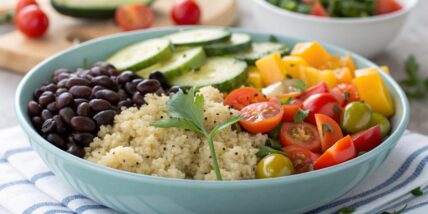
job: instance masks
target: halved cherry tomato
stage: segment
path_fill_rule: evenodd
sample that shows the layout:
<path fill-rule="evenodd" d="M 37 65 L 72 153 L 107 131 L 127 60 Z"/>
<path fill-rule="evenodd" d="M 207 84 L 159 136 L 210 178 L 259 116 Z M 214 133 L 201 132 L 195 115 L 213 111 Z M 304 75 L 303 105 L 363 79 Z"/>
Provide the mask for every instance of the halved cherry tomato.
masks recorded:
<path fill-rule="evenodd" d="M 313 165 L 318 158 L 320 158 L 318 154 L 314 153 L 307 149 L 303 147 L 294 145 L 290 145 L 290 146 L 283 147 L 282 150 L 286 153 L 287 153 L 288 158 L 290 158 L 293 164 L 296 173 L 302 173 L 310 171 L 311 165 Z"/>
<path fill-rule="evenodd" d="M 280 134 L 280 143 L 284 146 L 297 145 L 317 153 L 321 151 L 321 144 L 319 135 L 315 126 L 311 124 L 305 122 L 299 123 L 289 123 L 285 122 L 281 127 Z"/>
<path fill-rule="evenodd" d="M 128 4 L 123 6 L 122 6 L 116 10 L 115 18 L 116 22 L 122 30 L 127 31 L 135 30 L 139 29 L 143 29 L 151 26 L 154 21 L 155 17 L 151 9 L 143 4 Z"/>
<path fill-rule="evenodd" d="M 17 13 L 22 9 L 27 6 L 32 5 L 38 6 L 38 3 L 34 0 L 19 0 L 17 3 L 16 7 L 16 11 L 15 9 L 16 13 Z"/>
<path fill-rule="evenodd" d="M 28 5 L 20 10 L 17 14 L 15 18 L 16 27 L 18 28 L 20 32 L 21 32 L 27 36 L 32 38 L 36 38 L 42 36 L 46 31 L 48 29 L 49 23 L 48 17 L 46 15 L 37 5 Z"/>
<path fill-rule="evenodd" d="M 376 125 L 376 126 L 370 128 L 366 130 L 359 133 L 353 135 L 352 138 L 357 152 L 367 152 L 373 149 L 382 143 L 382 137 L 380 125 Z"/>
<path fill-rule="evenodd" d="M 320 156 L 316 162 L 314 164 L 314 169 L 316 170 L 336 165 L 342 163 L 351 159 L 355 158 L 357 154 L 351 136 L 348 135 L 341 139 L 337 142 Z"/>
<path fill-rule="evenodd" d="M 293 122 L 295 114 L 297 113 L 301 105 L 300 103 L 295 103 L 297 104 L 286 104 L 282 105 L 282 106 L 284 110 L 284 114 L 282 120 L 285 122 Z"/>
<path fill-rule="evenodd" d="M 262 102 L 260 103 L 255 103 L 251 104 L 240 110 L 239 114 L 243 117 L 239 122 L 245 130 L 253 134 L 258 133 L 266 133 L 274 129 L 281 121 L 284 111 L 282 107 L 276 103 L 270 102 Z"/>
<path fill-rule="evenodd" d="M 315 114 L 315 118 L 318 130 L 319 135 L 320 133 L 321 143 L 321 147 L 323 152 L 325 151 L 332 146 L 339 140 L 344 137 L 341 129 L 338 123 L 328 116 L 327 115 L 319 114 Z"/>
<path fill-rule="evenodd" d="M 325 8 L 324 7 L 321 3 L 317 1 L 318 2 L 315 2 L 313 6 L 311 12 L 310 10 L 310 15 L 324 17 L 329 17 L 329 15 Z"/>
<path fill-rule="evenodd" d="M 398 2 L 395 0 L 377 0 L 376 3 L 375 13 L 378 15 L 385 14 L 397 11 L 402 9 L 402 5 Z"/>
<path fill-rule="evenodd" d="M 245 107 L 253 103 L 265 102 L 267 99 L 260 91 L 255 88 L 251 87 L 244 87 L 242 88 L 236 89 L 227 95 L 224 101 L 224 104 L 230 106 L 236 110 L 240 110 Z"/>
<path fill-rule="evenodd" d="M 302 105 L 302 109 L 306 110 L 310 110 L 309 114 L 306 120 L 312 123 L 312 124 L 316 124 L 315 117 L 314 115 L 318 113 L 326 115 L 330 117 L 336 121 L 340 121 L 341 110 L 338 102 L 335 97 L 328 93 L 322 93 L 320 94 L 316 94 L 309 97 L 305 100 L 303 101 Z"/>
<path fill-rule="evenodd" d="M 310 96 L 315 94 L 324 93 L 328 93 L 328 87 L 325 82 L 320 82 L 322 83 L 319 83 L 310 87 L 303 92 L 298 98 L 299 99 L 303 101 L 304 100 Z"/>
<path fill-rule="evenodd" d="M 174 5 L 171 11 L 171 17 L 176 24 L 179 25 L 194 25 L 199 23 L 201 14 L 201 11 L 197 3 L 193 0 L 178 0 Z"/>
<path fill-rule="evenodd" d="M 358 95 L 358 91 L 356 87 L 354 85 L 350 84 L 345 84 L 343 83 L 336 86 L 336 87 L 330 90 L 330 94 L 332 94 L 338 101 L 340 105 L 340 106 L 345 107 L 348 103 L 356 101 L 359 101 L 360 99 Z"/>

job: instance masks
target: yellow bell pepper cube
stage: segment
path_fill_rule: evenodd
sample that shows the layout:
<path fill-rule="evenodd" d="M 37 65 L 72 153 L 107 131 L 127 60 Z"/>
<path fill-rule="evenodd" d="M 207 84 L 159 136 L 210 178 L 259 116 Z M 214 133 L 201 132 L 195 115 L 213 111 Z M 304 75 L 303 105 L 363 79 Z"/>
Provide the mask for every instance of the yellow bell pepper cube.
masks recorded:
<path fill-rule="evenodd" d="M 263 82 L 262 77 L 259 71 L 256 67 L 252 66 L 248 67 L 248 77 L 247 81 L 251 83 L 256 87 L 258 88 L 262 88 L 263 86 Z"/>
<path fill-rule="evenodd" d="M 350 71 L 352 75 L 356 69 L 356 67 L 353 60 L 352 55 L 353 54 L 349 54 L 345 57 L 342 57 L 341 60 L 341 64 L 343 67 L 347 67 Z"/>
<path fill-rule="evenodd" d="M 312 86 L 315 85 L 321 81 L 320 77 L 321 73 L 321 71 L 315 68 L 311 67 L 302 67 L 303 71 L 304 69 L 303 75 L 300 76 L 304 77 L 302 79 L 308 86 Z"/>
<path fill-rule="evenodd" d="M 282 62 L 283 62 L 285 66 L 285 70 L 287 74 L 289 74 L 292 78 L 299 79 L 300 77 L 300 67 L 303 66 L 308 66 L 308 64 L 303 58 L 294 56 L 286 56 L 282 58 Z"/>
<path fill-rule="evenodd" d="M 369 68 L 365 69 L 355 70 L 356 77 L 352 81 L 357 88 L 360 98 L 365 101 L 369 105 L 370 105 L 374 112 L 377 112 L 387 117 L 391 116 L 394 112 L 394 106 L 390 94 L 381 77 L 381 76 L 376 68 Z"/>
<path fill-rule="evenodd" d="M 333 70 L 325 70 L 321 72 L 319 78 L 320 81 L 318 82 L 325 82 L 327 85 L 329 89 L 331 89 L 337 86 L 338 82 L 335 74 Z"/>
<path fill-rule="evenodd" d="M 316 67 L 320 66 L 324 64 L 328 61 L 330 60 L 330 56 L 328 52 L 317 42 L 308 42 L 304 43 L 297 43 L 293 49 L 291 53 L 292 56 L 297 56 L 302 58 L 310 65 Z"/>
<path fill-rule="evenodd" d="M 381 66 L 380 69 L 381 67 L 382 71 L 386 73 L 386 74 L 390 74 L 390 70 L 388 66 Z"/>
<path fill-rule="evenodd" d="M 280 54 L 277 52 L 257 60 L 255 64 L 260 72 L 264 85 L 269 85 L 275 82 L 281 81 L 285 79 L 286 74 L 285 70 L 285 66 L 282 61 L 281 58 Z"/>
<path fill-rule="evenodd" d="M 335 75 L 338 83 L 342 83 L 351 84 L 352 82 L 353 77 L 351 72 L 348 67 L 344 67 L 342 68 L 338 68 L 334 70 Z"/>

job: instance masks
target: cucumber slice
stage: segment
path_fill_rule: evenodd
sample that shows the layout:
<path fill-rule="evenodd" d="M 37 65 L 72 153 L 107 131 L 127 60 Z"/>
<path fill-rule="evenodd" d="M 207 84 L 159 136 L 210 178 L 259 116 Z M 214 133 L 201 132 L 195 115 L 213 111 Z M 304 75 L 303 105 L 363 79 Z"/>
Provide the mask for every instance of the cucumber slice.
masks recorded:
<path fill-rule="evenodd" d="M 166 61 L 152 66 L 148 68 L 142 70 L 138 72 L 139 75 L 146 78 L 150 75 L 149 74 L 155 71 L 159 71 L 163 73 L 167 79 L 171 79 L 179 76 L 185 73 L 194 69 L 198 68 L 204 64 L 206 60 L 206 56 L 204 50 L 200 47 L 179 51 L 174 53 L 171 58 Z"/>
<path fill-rule="evenodd" d="M 156 39 L 151 39 L 147 40 L 131 45 L 120 50 L 113 54 L 107 61 L 115 66 L 120 70 L 126 70 L 137 71 L 145 68 L 157 63 L 170 57 L 173 51 L 173 47 L 170 41 L 161 37 Z"/>
<path fill-rule="evenodd" d="M 184 87 L 200 87 L 212 85 L 212 86 L 217 88 L 223 92 L 227 92 L 232 90 L 242 85 L 246 80 L 248 75 L 247 70 L 247 64 L 243 61 L 238 60 L 230 57 L 211 57 L 213 58 L 208 58 L 207 62 L 201 67 L 172 80 L 170 85 L 176 85 Z"/>
<path fill-rule="evenodd" d="M 167 36 L 168 40 L 169 38 L 173 44 L 177 46 L 199 46 L 206 45 L 218 42 L 228 41 L 231 37 L 231 33 L 228 31 L 224 29 L 196 29 L 194 30 L 184 30 Z"/>
<path fill-rule="evenodd" d="M 55 10 L 62 14 L 75 17 L 86 18 L 98 19 L 105 18 L 110 18 L 114 17 L 115 11 L 118 7 L 126 4 L 139 3 L 147 5 L 151 4 L 153 0 L 51 0 L 51 4 Z"/>
<path fill-rule="evenodd" d="M 204 49 L 207 55 L 210 56 L 216 56 L 230 54 L 234 53 L 251 49 L 251 36 L 247 35 L 248 34 L 237 33 L 233 33 L 231 37 L 230 41 L 225 42 L 221 43 L 216 43 L 205 46 Z"/>
<path fill-rule="evenodd" d="M 288 46 L 285 45 L 280 43 L 268 42 L 256 42 L 252 44 L 252 49 L 244 52 L 234 54 L 232 55 L 238 59 L 246 61 L 249 65 L 254 65 L 257 60 L 263 57 L 273 53 L 278 52 L 283 56 L 289 53 L 290 50 Z"/>

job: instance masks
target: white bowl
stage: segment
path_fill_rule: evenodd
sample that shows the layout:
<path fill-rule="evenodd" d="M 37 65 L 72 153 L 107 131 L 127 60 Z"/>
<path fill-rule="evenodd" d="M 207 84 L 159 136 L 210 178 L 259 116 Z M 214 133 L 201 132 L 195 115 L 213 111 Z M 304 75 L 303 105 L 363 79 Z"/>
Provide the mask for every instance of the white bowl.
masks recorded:
<path fill-rule="evenodd" d="M 264 31 L 279 33 L 293 37 L 304 38 L 311 40 L 322 41 L 333 44 L 358 53 L 366 57 L 373 57 L 381 53 L 396 37 L 400 32 L 410 12 L 416 5 L 419 0 L 398 0 L 403 5 L 403 9 L 399 11 L 384 15 L 361 18 L 331 18 L 317 17 L 288 11 L 271 4 L 264 0 L 252 0 L 253 13 L 259 28 Z"/>

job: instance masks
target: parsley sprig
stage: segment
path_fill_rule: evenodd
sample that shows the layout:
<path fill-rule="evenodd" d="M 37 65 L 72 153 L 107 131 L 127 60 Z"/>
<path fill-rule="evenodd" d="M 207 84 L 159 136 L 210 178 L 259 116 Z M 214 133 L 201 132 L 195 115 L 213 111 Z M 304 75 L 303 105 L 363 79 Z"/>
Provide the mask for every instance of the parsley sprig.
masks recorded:
<path fill-rule="evenodd" d="M 424 79 L 425 78 L 421 78 L 421 76 L 419 72 L 420 67 L 414 55 L 410 55 L 407 59 L 405 63 L 405 71 L 407 75 L 407 79 L 401 80 L 400 83 L 408 97 L 415 98 L 424 98 L 426 95 L 428 91 L 428 78 Z"/>
<path fill-rule="evenodd" d="M 191 88 L 186 95 L 181 90 L 175 94 L 171 96 L 167 104 L 168 111 L 170 119 L 161 120 L 151 123 L 152 126 L 163 128 L 170 128 L 172 127 L 185 129 L 193 131 L 202 135 L 206 138 L 210 151 L 212 159 L 212 166 L 215 172 L 217 180 L 222 180 L 222 178 L 216 154 L 213 140 L 216 135 L 223 129 L 229 126 L 238 122 L 242 117 L 238 116 L 232 118 L 223 123 L 219 124 L 210 131 L 206 130 L 203 123 L 204 97 L 201 95 L 195 95 L 195 88 Z"/>

